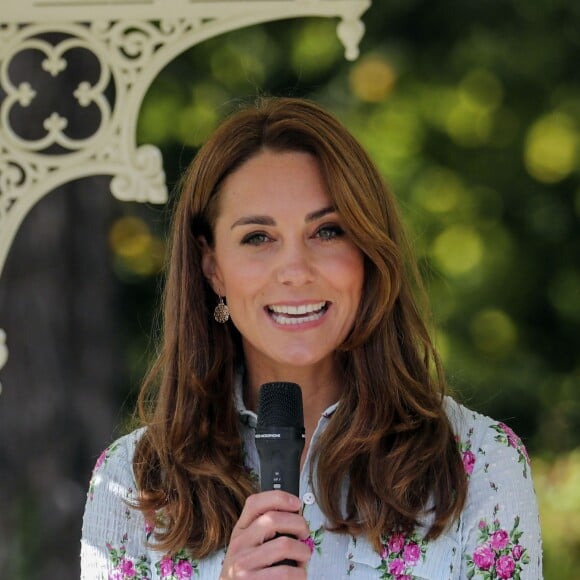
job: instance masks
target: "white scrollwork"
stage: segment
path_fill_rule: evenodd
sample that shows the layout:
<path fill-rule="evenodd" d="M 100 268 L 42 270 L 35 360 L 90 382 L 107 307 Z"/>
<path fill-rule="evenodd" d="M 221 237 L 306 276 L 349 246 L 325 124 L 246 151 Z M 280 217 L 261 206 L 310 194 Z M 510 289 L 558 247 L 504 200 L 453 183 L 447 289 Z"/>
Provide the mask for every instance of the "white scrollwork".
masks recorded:
<path fill-rule="evenodd" d="M 4 216 L 10 208 L 11 204 L 15 198 L 15 192 L 22 188 L 28 175 L 22 166 L 13 160 L 0 157 L 0 216 Z"/>
<path fill-rule="evenodd" d="M 359 44 L 364 35 L 365 29 L 363 22 L 358 17 L 350 17 L 340 21 L 337 28 L 337 35 L 345 47 L 345 57 L 349 60 L 353 61 L 357 59 L 359 55 Z"/>
<path fill-rule="evenodd" d="M 15 84 L 13 80 L 12 64 L 25 53 L 40 52 L 44 57 L 41 63 L 41 68 L 56 80 L 69 65 L 66 55 L 77 49 L 84 49 L 93 55 L 94 49 L 91 42 L 85 38 L 70 37 L 54 45 L 36 35 L 28 37 L 24 31 L 18 40 L 12 39 L 12 46 L 3 59 L 0 68 L 0 85 L 7 95 L 0 107 L 0 120 L 8 140 L 12 141 L 15 148 L 30 152 L 44 152 L 55 144 L 72 153 L 88 147 L 98 139 L 100 133 L 107 125 L 111 116 L 111 106 L 104 93 L 109 84 L 111 76 L 109 68 L 100 63 L 100 75 L 96 83 L 92 84 L 85 80 L 81 81 L 73 91 L 73 95 L 80 107 L 85 108 L 92 104 L 97 106 L 100 116 L 100 123 L 92 135 L 76 138 L 66 134 L 66 130 L 69 125 L 68 119 L 53 110 L 44 120 L 42 124 L 46 135 L 36 139 L 27 138 L 19 134 L 12 120 L 15 107 L 26 108 L 41 100 L 43 95 L 33 88 L 32 82 L 24 81 Z"/>
<path fill-rule="evenodd" d="M 109 48 L 109 55 L 114 65 L 122 73 L 118 76 L 128 86 L 133 85 L 142 69 L 149 65 L 155 53 L 164 46 L 180 38 L 201 24 L 198 22 L 185 19 L 171 20 L 164 19 L 159 22 L 149 22 L 135 19 L 112 22 L 101 21 L 92 23 L 90 27 L 91 33 Z"/>
<path fill-rule="evenodd" d="M 18 86 L 14 91 L 14 95 L 18 103 L 23 107 L 28 107 L 36 96 L 38 92 L 34 91 L 28 82 L 21 82 Z"/>
<path fill-rule="evenodd" d="M 0 147 L 0 225 L 2 225 L 12 207 L 18 200 L 22 196 L 26 193 L 32 184 L 38 177 L 38 172 L 33 164 L 13 155 L 9 155 L 6 150 Z M 0 270 L 2 265 L 0 261 Z"/>
<path fill-rule="evenodd" d="M 167 200 L 167 191 L 165 181 L 165 175 L 163 169 L 162 156 L 158 148 L 151 145 L 143 145 L 136 151 L 133 164 L 126 173 L 115 176 L 111 183 L 111 192 L 117 198 L 123 201 L 132 201 L 162 203 Z"/>
<path fill-rule="evenodd" d="M 18 25 L 14 23 L 6 23 L 0 22 L 0 52 L 4 52 L 4 47 L 7 46 L 18 30 Z"/>

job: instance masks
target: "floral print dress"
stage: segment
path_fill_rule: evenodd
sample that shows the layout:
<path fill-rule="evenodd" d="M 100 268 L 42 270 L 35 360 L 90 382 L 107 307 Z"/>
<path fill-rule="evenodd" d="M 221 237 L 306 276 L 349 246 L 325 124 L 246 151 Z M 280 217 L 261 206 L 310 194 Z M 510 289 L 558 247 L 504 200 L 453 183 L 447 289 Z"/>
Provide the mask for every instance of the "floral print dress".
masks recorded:
<path fill-rule="evenodd" d="M 324 515 L 318 507 L 309 476 L 309 460 L 308 456 L 301 476 L 300 492 L 303 503 L 303 513 L 312 533 L 306 541 L 312 551 L 307 577 L 314 580 L 367 579 L 409 580 L 413 579 L 456 580 L 460 579 L 489 580 L 503 579 L 534 580 L 542 578 L 542 558 L 539 520 L 528 455 L 520 440 L 508 426 L 471 411 L 447 397 L 446 407 L 469 480 L 468 497 L 460 518 L 436 540 L 427 541 L 424 537 L 428 521 L 408 535 L 395 532 L 384 537 L 379 551 L 364 537 L 351 537 L 326 530 Z M 125 579 L 186 579 L 215 580 L 219 577 L 225 553 L 223 549 L 200 561 L 190 558 L 185 549 L 171 556 L 148 547 L 155 526 L 164 525 L 161 512 L 156 522 L 146 522 L 142 514 L 130 506 L 136 495 L 136 485 L 132 468 L 133 451 L 144 430 L 137 430 L 113 443 L 98 459 L 89 486 L 81 543 L 81 579 Z M 238 391 L 237 402 L 248 470 L 258 474 L 259 462 L 254 442 L 256 415 L 245 409 Z M 313 443 L 325 429 L 337 404 L 324 411 L 313 437 Z"/>

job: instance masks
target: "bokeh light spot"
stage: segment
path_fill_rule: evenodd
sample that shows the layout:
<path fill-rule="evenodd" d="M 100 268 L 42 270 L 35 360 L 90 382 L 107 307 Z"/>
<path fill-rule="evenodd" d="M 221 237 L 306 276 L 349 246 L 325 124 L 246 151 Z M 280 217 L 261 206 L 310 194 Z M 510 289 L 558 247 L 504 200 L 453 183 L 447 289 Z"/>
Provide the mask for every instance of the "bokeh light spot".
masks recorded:
<path fill-rule="evenodd" d="M 343 57 L 343 48 L 336 35 L 335 24 L 327 19 L 315 19 L 307 21 L 297 35 L 291 56 L 292 68 L 303 78 L 312 78 L 329 69 L 339 59 Z"/>
<path fill-rule="evenodd" d="M 262 27 L 253 27 L 249 29 L 243 29 L 229 35 L 226 43 L 217 43 L 216 50 L 210 55 L 210 64 L 212 77 L 217 80 L 224 86 L 235 92 L 242 90 L 249 86 L 261 86 L 266 79 L 267 69 L 272 67 L 277 61 L 279 57 L 279 52 L 275 43 L 270 42 Z"/>
<path fill-rule="evenodd" d="M 476 348 L 488 355 L 497 357 L 501 357 L 509 353 L 513 348 L 517 341 L 517 328 L 511 319 L 504 311 L 497 309 L 486 309 L 477 313 L 473 318 L 470 325 L 471 336 Z"/>
<path fill-rule="evenodd" d="M 181 109 L 183 105 L 178 95 L 170 92 L 162 94 L 157 94 L 152 97 L 145 100 L 142 109 L 139 120 L 138 131 L 138 138 L 139 142 L 153 143 L 160 145 L 167 143 L 171 141 L 174 133 L 174 126 L 173 121 L 175 117 L 175 112 Z"/>
<path fill-rule="evenodd" d="M 460 100 L 451 110 L 448 115 L 446 122 L 446 129 L 451 138 L 458 144 L 465 147 L 476 147 L 486 143 L 489 139 L 491 135 L 493 127 L 493 118 L 489 111 L 483 108 L 476 108 L 471 106 L 467 102 Z"/>
<path fill-rule="evenodd" d="M 191 103 L 180 112 L 178 128 L 181 142 L 192 147 L 199 147 L 207 140 L 217 126 L 220 120 L 220 115 L 219 108 L 224 101 L 226 93 L 216 85 L 211 83 L 207 83 L 195 87 L 192 93 Z"/>
<path fill-rule="evenodd" d="M 413 196 L 424 208 L 433 213 L 443 213 L 448 212 L 456 208 L 460 200 L 466 194 L 462 183 L 457 174 L 446 168 L 433 166 L 424 171 L 413 188 Z"/>
<path fill-rule="evenodd" d="M 448 112 L 445 123 L 447 131 L 451 138 L 461 146 L 474 147 L 487 143 L 492 136 L 494 128 L 494 113 L 499 107 L 503 98 L 503 89 L 499 80 L 490 72 L 479 68 L 468 73 L 458 86 L 454 103 Z"/>
<path fill-rule="evenodd" d="M 162 268 L 166 246 L 162 240 L 151 233 L 149 227 L 142 219 L 132 216 L 119 218 L 112 226 L 109 233 L 109 243 L 114 255 L 114 267 L 119 277 L 125 280 L 129 280 L 134 276 L 145 277 L 157 274 Z"/>
<path fill-rule="evenodd" d="M 137 256 L 145 251 L 150 242 L 151 235 L 147 224 L 139 218 L 135 217 L 124 217 L 117 220 L 111 228 L 109 235 L 110 246 L 115 253 L 120 256 L 129 258 Z"/>
<path fill-rule="evenodd" d="M 474 229 L 467 226 L 458 225 L 449 227 L 442 232 L 434 241 L 432 247 L 432 255 L 441 269 L 449 275 L 458 276 L 468 273 L 478 266 L 481 262 L 484 252 L 483 243 L 480 234 Z"/>
<path fill-rule="evenodd" d="M 413 170 L 417 164 L 417 155 L 422 149 L 424 138 L 424 128 L 420 118 L 412 108 L 403 103 L 388 101 L 388 105 L 376 108 L 355 132 L 356 135 L 373 156 L 380 171 L 389 177 L 390 184 L 395 185 Z"/>
<path fill-rule="evenodd" d="M 542 183 L 557 183 L 571 174 L 578 166 L 578 152 L 579 138 L 573 121 L 569 116 L 562 113 L 555 112 L 545 116 L 536 121 L 529 130 L 526 138 L 524 156 L 526 167 L 531 176 Z"/>
<path fill-rule="evenodd" d="M 349 79 L 352 92 L 362 101 L 377 103 L 386 99 L 392 91 L 396 81 L 396 76 L 395 72 L 390 64 L 385 58 L 376 55 L 364 58 L 357 62 L 352 68 Z"/>
<path fill-rule="evenodd" d="M 460 95 L 470 108 L 477 109 L 495 110 L 501 103 L 503 96 L 503 89 L 501 84 L 497 77 L 487 70 L 477 69 L 469 72 L 460 84 Z"/>

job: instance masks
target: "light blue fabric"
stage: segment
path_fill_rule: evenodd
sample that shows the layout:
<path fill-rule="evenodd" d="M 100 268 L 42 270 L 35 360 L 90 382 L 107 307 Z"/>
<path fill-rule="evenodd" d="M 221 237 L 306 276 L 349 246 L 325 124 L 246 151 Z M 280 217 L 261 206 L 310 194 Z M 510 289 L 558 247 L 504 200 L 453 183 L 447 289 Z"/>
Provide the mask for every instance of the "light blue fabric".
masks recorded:
<path fill-rule="evenodd" d="M 520 441 L 507 426 L 471 411 L 447 397 L 446 410 L 455 432 L 469 478 L 468 498 L 460 519 L 437 540 L 425 542 L 422 529 L 407 537 L 395 534 L 385 539 L 381 551 L 377 552 L 364 537 L 355 538 L 330 532 L 324 529 L 325 518 L 316 503 L 308 476 L 308 457 L 301 476 L 300 493 L 304 501 L 304 515 L 312 532 L 309 542 L 313 552 L 308 568 L 308 578 L 314 580 L 361 579 L 390 579 L 407 580 L 421 578 L 438 580 L 472 578 L 478 579 L 515 578 L 534 580 L 542 578 L 542 557 L 538 511 L 527 454 Z M 81 575 L 82 579 L 187 578 L 214 580 L 219 577 L 224 555 L 223 549 L 201 561 L 190 560 L 184 551 L 172 559 L 146 547 L 146 541 L 152 534 L 141 513 L 129 507 L 128 502 L 136 497 L 136 485 L 132 465 L 133 450 L 143 431 L 138 430 L 118 440 L 101 455 L 91 479 L 84 518 L 81 547 Z M 254 442 L 255 414 L 245 409 L 238 390 L 237 401 L 248 468 L 258 472 L 259 462 Z M 332 405 L 322 415 L 312 440 L 313 444 L 326 427 L 337 405 Z"/>

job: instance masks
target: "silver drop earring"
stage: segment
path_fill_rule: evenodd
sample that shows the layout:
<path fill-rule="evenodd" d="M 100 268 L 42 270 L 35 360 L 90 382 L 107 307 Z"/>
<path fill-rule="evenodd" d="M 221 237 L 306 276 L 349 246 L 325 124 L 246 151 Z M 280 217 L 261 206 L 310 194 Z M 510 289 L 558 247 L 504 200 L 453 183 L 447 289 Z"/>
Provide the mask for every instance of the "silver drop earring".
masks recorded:
<path fill-rule="evenodd" d="M 228 306 L 226 305 L 222 296 L 219 296 L 219 302 L 214 310 L 214 319 L 219 323 L 225 324 L 230 318 L 230 314 Z"/>

